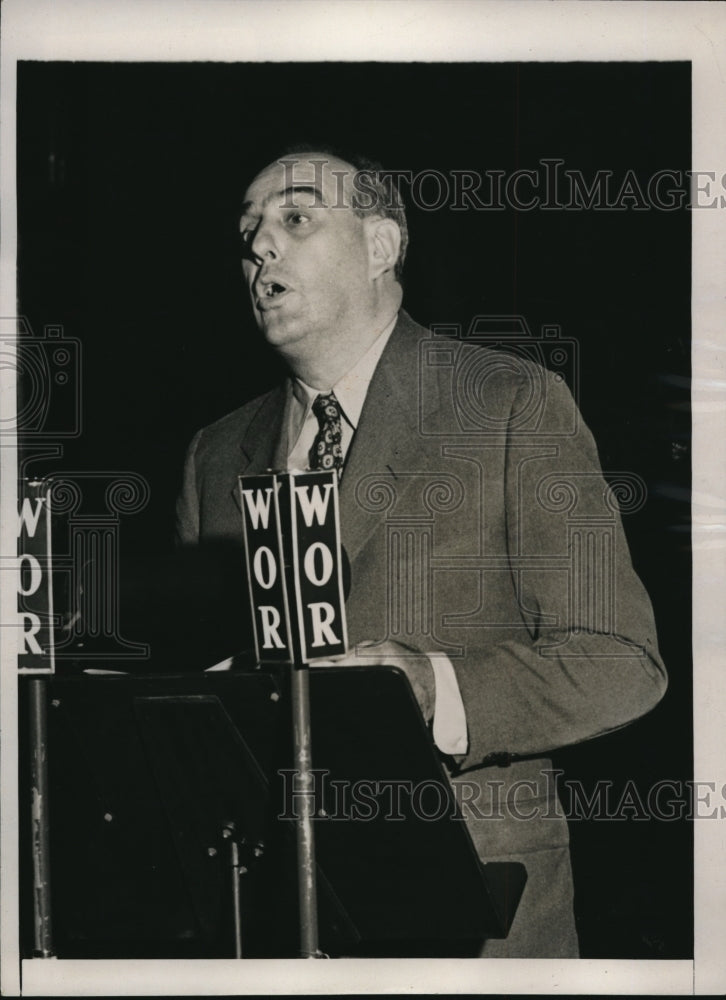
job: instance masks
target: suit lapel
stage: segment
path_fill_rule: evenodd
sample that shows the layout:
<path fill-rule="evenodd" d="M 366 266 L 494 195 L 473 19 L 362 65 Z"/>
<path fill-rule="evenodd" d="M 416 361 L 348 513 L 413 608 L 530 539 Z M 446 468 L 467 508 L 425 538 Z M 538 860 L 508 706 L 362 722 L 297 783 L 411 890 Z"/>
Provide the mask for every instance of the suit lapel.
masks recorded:
<path fill-rule="evenodd" d="M 352 561 L 386 515 L 366 510 L 361 501 L 370 475 L 393 485 L 399 503 L 410 489 L 422 487 L 408 474 L 426 472 L 436 452 L 426 445 L 419 428 L 419 343 L 429 332 L 415 323 L 401 310 L 397 324 L 382 355 L 371 382 L 348 456 L 340 490 L 341 533 L 348 557 Z M 289 408 L 291 400 L 290 382 L 286 380 L 263 399 L 240 444 L 240 474 L 261 474 L 271 468 L 285 469 L 288 451 L 287 432 Z M 236 484 L 232 492 L 236 506 L 240 508 L 239 491 Z"/>
<path fill-rule="evenodd" d="M 370 384 L 357 429 L 348 456 L 341 484 L 340 501 L 342 538 L 351 563 L 372 533 L 382 523 L 382 516 L 364 508 L 362 502 L 366 489 L 366 478 L 374 474 L 378 480 L 386 482 L 394 488 L 399 502 L 411 488 L 421 488 L 411 477 L 400 474 L 426 471 L 431 462 L 433 450 L 427 447 L 419 429 L 419 342 L 428 332 L 418 326 L 402 310 L 399 320 L 383 353 Z"/>
<path fill-rule="evenodd" d="M 240 445 L 241 452 L 239 474 L 252 475 L 263 473 L 272 468 L 285 468 L 287 448 L 287 436 L 286 432 L 289 401 L 288 380 L 271 391 L 263 400 L 257 412 L 250 422 Z M 241 510 L 239 492 L 236 481 L 232 493 L 236 506 Z"/>

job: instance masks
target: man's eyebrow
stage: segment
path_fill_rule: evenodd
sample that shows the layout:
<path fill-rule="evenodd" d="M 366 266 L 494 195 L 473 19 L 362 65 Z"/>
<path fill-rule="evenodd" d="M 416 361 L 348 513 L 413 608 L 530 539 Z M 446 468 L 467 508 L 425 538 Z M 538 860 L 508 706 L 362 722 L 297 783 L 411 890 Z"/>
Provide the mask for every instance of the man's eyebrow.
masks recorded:
<path fill-rule="evenodd" d="M 315 204 L 319 204 L 323 207 L 328 207 L 324 200 L 321 190 L 314 185 L 298 184 L 292 184 L 270 196 L 266 200 L 267 203 L 272 197 L 286 197 L 294 193 L 305 193 L 313 195 Z"/>
<path fill-rule="evenodd" d="M 278 191 L 268 194 L 263 200 L 262 205 L 263 207 L 275 199 L 281 199 L 283 203 L 281 207 L 296 207 L 286 201 L 290 196 L 297 193 L 306 193 L 312 195 L 314 199 L 314 204 L 324 208 L 329 207 L 323 199 L 323 195 L 320 189 L 314 185 L 298 184 L 292 184 Z M 248 200 L 241 205 L 241 217 L 251 214 L 254 214 L 255 202 Z"/>

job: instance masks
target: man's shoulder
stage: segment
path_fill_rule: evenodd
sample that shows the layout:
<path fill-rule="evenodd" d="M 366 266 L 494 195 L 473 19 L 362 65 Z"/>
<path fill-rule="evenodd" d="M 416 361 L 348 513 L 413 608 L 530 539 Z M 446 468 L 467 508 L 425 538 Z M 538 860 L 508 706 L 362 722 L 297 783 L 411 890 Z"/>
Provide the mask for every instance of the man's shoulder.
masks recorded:
<path fill-rule="evenodd" d="M 402 309 L 396 329 L 401 342 L 409 349 L 417 351 L 421 365 L 455 371 L 459 379 L 465 375 L 476 378 L 480 373 L 488 378 L 494 373 L 499 383 L 515 393 L 534 378 L 541 378 L 548 370 L 545 357 L 536 341 L 511 347 L 500 337 L 472 336 L 458 328 L 458 324 L 435 324 L 430 327 L 423 327 Z"/>
<path fill-rule="evenodd" d="M 426 329 L 407 317 L 400 342 L 405 345 L 396 355 L 396 371 L 406 372 L 418 402 L 421 425 L 438 434 L 450 426 L 452 434 L 484 432 L 494 434 L 574 434 L 582 423 L 576 403 L 577 374 L 564 347 L 555 352 L 549 343 L 522 337 L 511 344 L 505 336 L 473 336 L 456 332 L 453 324 Z"/>
<path fill-rule="evenodd" d="M 278 385 L 246 402 L 239 407 L 205 426 L 202 430 L 203 436 L 217 438 L 236 433 L 241 429 L 247 427 L 266 403 L 277 395 L 282 387 Z"/>
<path fill-rule="evenodd" d="M 197 456 L 208 452 L 216 453 L 229 447 L 237 448 L 257 419 L 263 416 L 266 408 L 279 405 L 284 395 L 284 383 L 248 401 L 236 409 L 202 428 L 196 435 L 195 445 Z"/>

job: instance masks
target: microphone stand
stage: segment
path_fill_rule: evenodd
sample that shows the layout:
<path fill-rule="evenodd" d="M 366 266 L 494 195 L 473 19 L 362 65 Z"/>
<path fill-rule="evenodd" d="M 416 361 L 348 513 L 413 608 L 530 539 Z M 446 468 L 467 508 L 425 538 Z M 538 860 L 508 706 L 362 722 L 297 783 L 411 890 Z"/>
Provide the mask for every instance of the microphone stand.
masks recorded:
<path fill-rule="evenodd" d="M 291 692 L 293 720 L 294 765 L 299 785 L 293 800 L 299 804 L 296 813 L 297 870 L 300 929 L 300 952 L 302 958 L 323 958 L 318 946 L 318 924 L 315 845 L 313 819 L 315 814 L 314 779 L 312 768 L 309 687 L 309 666 L 297 661 L 292 667 Z"/>
<path fill-rule="evenodd" d="M 347 648 L 340 534 L 337 471 L 311 471 L 239 476 L 247 572 L 258 662 L 291 664 L 290 694 L 291 698 L 295 776 L 298 784 L 293 801 L 300 804 L 295 813 L 301 958 L 325 958 L 319 949 L 314 825 L 315 803 L 312 764 L 308 661 L 314 656 L 337 655 Z"/>

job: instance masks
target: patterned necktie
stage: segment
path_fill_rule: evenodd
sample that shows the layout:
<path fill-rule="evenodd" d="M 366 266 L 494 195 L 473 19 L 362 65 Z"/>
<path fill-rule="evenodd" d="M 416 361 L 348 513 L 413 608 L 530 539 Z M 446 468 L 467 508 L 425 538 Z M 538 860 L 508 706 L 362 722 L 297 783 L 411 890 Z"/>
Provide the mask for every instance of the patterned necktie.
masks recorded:
<path fill-rule="evenodd" d="M 312 409 L 318 421 L 319 429 L 312 446 L 310 453 L 310 469 L 315 470 L 329 471 L 335 468 L 339 473 L 343 466 L 342 439 L 342 417 L 339 403 L 334 393 L 319 394 L 313 402 Z"/>

